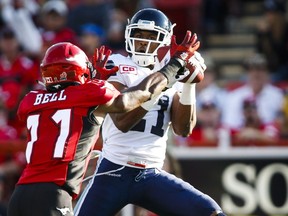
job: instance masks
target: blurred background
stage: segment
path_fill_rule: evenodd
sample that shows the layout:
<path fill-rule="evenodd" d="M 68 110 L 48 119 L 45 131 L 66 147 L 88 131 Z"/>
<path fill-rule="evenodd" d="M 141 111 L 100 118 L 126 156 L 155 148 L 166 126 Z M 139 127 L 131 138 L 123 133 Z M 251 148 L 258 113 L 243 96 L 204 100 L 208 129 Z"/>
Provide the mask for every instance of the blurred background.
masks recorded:
<path fill-rule="evenodd" d="M 25 143 L 26 137 L 25 126 L 18 121 L 16 114 L 18 105 L 23 96 L 30 90 L 42 88 L 35 80 L 40 80 L 39 65 L 45 51 L 52 44 L 63 41 L 68 41 L 80 46 L 91 58 L 96 47 L 106 44 L 113 52 L 126 55 L 124 39 L 125 24 L 141 8 L 154 7 L 164 12 L 176 26 L 174 30 L 178 43 L 182 41 L 187 29 L 197 34 L 201 44 L 200 51 L 205 60 L 207 67 L 204 81 L 197 85 L 197 125 L 190 137 L 177 137 L 170 133 L 165 169 L 181 177 L 196 187 L 212 196 L 223 208 L 227 215 L 288 216 L 288 12 L 288 1 L 282 0 L 102 0 L 0 0 L 0 216 L 5 216 L 8 201 L 25 163 Z M 136 206 L 128 206 L 118 213 L 123 216 L 151 216 L 155 215 Z M 92 161 L 86 176 L 93 174 L 96 161 Z"/>

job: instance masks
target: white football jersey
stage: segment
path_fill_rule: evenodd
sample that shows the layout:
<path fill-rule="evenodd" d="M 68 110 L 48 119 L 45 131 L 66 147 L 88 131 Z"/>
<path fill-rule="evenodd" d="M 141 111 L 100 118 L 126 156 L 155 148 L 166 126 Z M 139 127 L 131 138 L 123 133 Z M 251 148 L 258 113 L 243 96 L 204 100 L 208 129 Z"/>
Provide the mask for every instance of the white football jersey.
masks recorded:
<path fill-rule="evenodd" d="M 136 126 L 126 133 L 124 133 L 117 129 L 109 115 L 106 116 L 103 125 L 102 133 L 103 137 L 103 144 L 102 155 L 109 160 L 115 163 L 127 166 L 132 166 L 131 164 L 137 164 L 141 167 L 149 168 L 151 167 L 162 168 L 165 157 L 168 128 L 170 121 L 170 110 L 173 97 L 176 91 L 173 87 L 161 93 L 161 96 L 158 102 L 143 118 Z M 120 68 L 116 75 L 111 76 L 107 81 L 116 81 L 129 87 L 137 85 L 141 81 L 150 74 L 155 72 L 147 68 L 140 67 L 133 62 L 129 57 L 125 57 L 116 53 L 109 58 Z"/>

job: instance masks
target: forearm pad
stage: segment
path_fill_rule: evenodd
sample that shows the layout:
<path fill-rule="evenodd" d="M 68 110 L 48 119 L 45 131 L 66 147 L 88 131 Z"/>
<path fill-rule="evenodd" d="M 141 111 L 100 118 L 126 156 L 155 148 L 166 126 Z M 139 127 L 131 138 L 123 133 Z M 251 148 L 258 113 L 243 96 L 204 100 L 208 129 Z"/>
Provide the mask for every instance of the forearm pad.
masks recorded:
<path fill-rule="evenodd" d="M 186 62 L 178 58 L 171 58 L 167 65 L 164 66 L 159 72 L 160 72 L 167 78 L 168 82 L 168 86 L 170 87 L 177 81 L 176 78 L 179 70 L 185 66 L 186 64 Z"/>

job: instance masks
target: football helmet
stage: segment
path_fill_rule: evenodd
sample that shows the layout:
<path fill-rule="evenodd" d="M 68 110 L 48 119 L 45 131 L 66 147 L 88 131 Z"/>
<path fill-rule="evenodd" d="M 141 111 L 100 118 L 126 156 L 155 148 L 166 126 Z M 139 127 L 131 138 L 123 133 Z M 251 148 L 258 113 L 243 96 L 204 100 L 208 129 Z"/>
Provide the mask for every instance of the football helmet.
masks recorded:
<path fill-rule="evenodd" d="M 133 61 L 140 66 L 147 66 L 156 64 L 157 51 L 160 47 L 169 46 L 171 42 L 171 37 L 173 34 L 173 28 L 175 24 L 172 25 L 170 21 L 164 13 L 159 10 L 152 8 L 147 8 L 139 11 L 133 16 L 131 20 L 129 20 L 125 30 L 125 35 L 126 51 L 130 54 Z M 134 35 L 137 30 L 142 30 L 151 31 L 155 32 L 157 36 L 155 40 L 140 38 L 135 38 Z M 135 40 L 147 42 L 146 52 L 135 52 Z M 149 48 L 151 45 L 151 43 L 159 43 L 158 47 L 151 53 L 149 53 Z"/>
<path fill-rule="evenodd" d="M 41 63 L 40 68 L 44 84 L 47 89 L 52 87 L 72 85 L 78 84 L 82 84 L 86 82 L 91 79 L 91 64 L 88 58 L 84 52 L 78 47 L 68 42 L 62 42 L 55 44 L 48 48 Z"/>

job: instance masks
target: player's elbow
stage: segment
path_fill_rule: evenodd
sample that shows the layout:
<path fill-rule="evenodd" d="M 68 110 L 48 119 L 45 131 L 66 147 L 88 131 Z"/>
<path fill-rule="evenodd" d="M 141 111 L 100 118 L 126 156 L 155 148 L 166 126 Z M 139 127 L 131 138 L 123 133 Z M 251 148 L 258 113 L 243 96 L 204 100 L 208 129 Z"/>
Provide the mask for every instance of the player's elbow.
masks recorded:
<path fill-rule="evenodd" d="M 184 132 L 183 134 L 183 132 L 179 134 L 179 135 L 183 137 L 187 137 L 192 133 Z"/>
<path fill-rule="evenodd" d="M 127 133 L 131 128 L 126 125 L 127 124 L 122 124 L 121 121 L 117 123 L 115 123 L 115 125 L 117 128 L 119 130 L 123 133 Z"/>
<path fill-rule="evenodd" d="M 180 129 L 178 129 L 174 128 L 174 133 L 179 136 L 186 137 L 187 137 L 192 133 L 192 129 L 191 129 L 188 127 Z"/>
<path fill-rule="evenodd" d="M 124 128 L 120 128 L 122 129 L 118 129 L 123 133 L 127 133 L 129 130 L 130 129 Z"/>
<path fill-rule="evenodd" d="M 116 107 L 116 112 L 124 113 L 129 111 L 134 107 L 131 107 L 129 102 L 125 96 L 121 95 L 119 95 L 116 99 L 115 97 L 114 104 L 115 109 Z"/>

